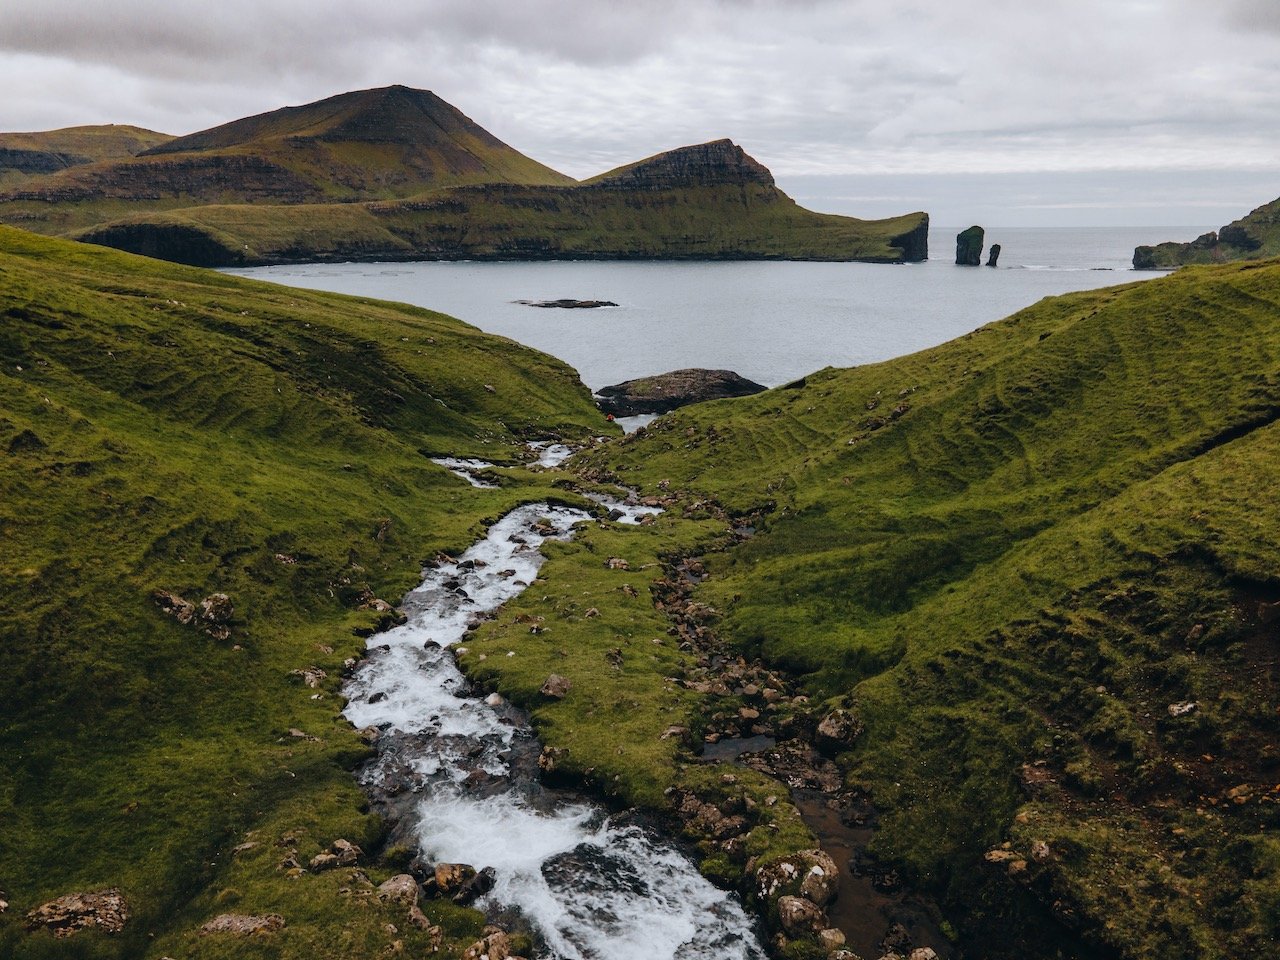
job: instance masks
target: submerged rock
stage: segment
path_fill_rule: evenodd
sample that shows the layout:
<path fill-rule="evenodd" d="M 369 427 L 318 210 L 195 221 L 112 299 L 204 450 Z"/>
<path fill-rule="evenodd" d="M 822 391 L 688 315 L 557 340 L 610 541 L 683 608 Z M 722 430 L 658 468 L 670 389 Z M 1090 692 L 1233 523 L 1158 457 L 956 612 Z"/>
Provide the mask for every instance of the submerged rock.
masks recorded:
<path fill-rule="evenodd" d="M 46 903 L 29 912 L 26 919 L 26 928 L 33 930 L 43 927 L 51 930 L 54 936 L 60 938 L 69 937 L 81 929 L 94 928 L 107 933 L 118 933 L 129 918 L 129 909 L 119 890 L 112 888 L 97 892 L 68 894 Z"/>
<path fill-rule="evenodd" d="M 955 264 L 960 265 L 976 266 L 980 265 L 985 233 L 981 226 L 974 225 L 958 234 L 956 240 L 956 255 Z"/>
<path fill-rule="evenodd" d="M 604 413 L 616 416 L 629 416 L 664 413 L 688 404 L 709 400 L 752 395 L 764 391 L 766 387 L 742 377 L 733 371 L 687 368 L 649 377 L 636 379 L 604 387 L 597 393 L 596 404 Z"/>

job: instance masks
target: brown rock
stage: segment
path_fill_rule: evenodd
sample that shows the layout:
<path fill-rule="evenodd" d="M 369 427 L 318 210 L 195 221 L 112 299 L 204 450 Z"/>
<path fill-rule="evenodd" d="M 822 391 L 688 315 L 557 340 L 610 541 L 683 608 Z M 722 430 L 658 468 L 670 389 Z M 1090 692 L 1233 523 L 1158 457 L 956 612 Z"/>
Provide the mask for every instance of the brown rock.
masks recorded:
<path fill-rule="evenodd" d="M 336 855 L 328 852 L 322 852 L 311 859 L 309 863 L 309 868 L 314 872 L 320 872 L 325 870 L 337 868 L 340 864 Z"/>
<path fill-rule="evenodd" d="M 819 931 L 817 935 L 818 944 L 825 951 L 830 953 L 845 945 L 846 940 L 844 933 L 837 928 L 828 928 Z"/>
<path fill-rule="evenodd" d="M 277 931 L 286 927 L 285 920 L 280 915 L 274 914 L 260 916 L 229 913 L 217 916 L 204 924 L 200 929 L 202 934 L 211 934 L 224 933 L 242 936 L 260 935 Z"/>
<path fill-rule="evenodd" d="M 233 616 L 234 609 L 229 596 L 223 593 L 214 593 L 201 601 L 201 617 L 203 621 L 213 624 L 222 625 L 229 623 Z"/>
<path fill-rule="evenodd" d="M 434 875 L 436 886 L 441 895 L 450 896 L 460 890 L 471 880 L 476 876 L 476 871 L 470 864 L 440 863 L 435 866 Z"/>
<path fill-rule="evenodd" d="M 110 934 L 118 933 L 129 919 L 129 908 L 118 889 L 112 888 L 96 892 L 68 894 L 46 903 L 29 912 L 26 917 L 26 926 L 30 931 L 43 927 L 51 930 L 54 936 L 60 938 L 69 937 L 81 929 L 94 928 Z"/>
<path fill-rule="evenodd" d="M 416 908 L 418 899 L 418 887 L 415 879 L 410 874 L 401 874 L 392 877 L 378 886 L 378 898 L 384 902 L 397 903 Z"/>
<path fill-rule="evenodd" d="M 174 618 L 180 623 L 185 625 L 191 623 L 195 616 L 196 609 L 194 604 L 169 591 L 158 589 L 153 592 L 152 597 L 157 606 L 165 613 Z"/>
<path fill-rule="evenodd" d="M 467 948 L 462 955 L 462 960 L 510 960 L 511 956 L 510 942 L 506 933 L 497 931 L 487 935 Z"/>
<path fill-rule="evenodd" d="M 556 699 L 563 699 L 569 691 L 571 684 L 569 680 L 557 674 L 550 674 L 540 690 L 542 695 Z"/>
<path fill-rule="evenodd" d="M 339 866 L 347 866 L 354 865 L 363 854 L 362 850 L 356 845 L 344 839 L 336 839 L 331 846 L 331 852 L 337 856 Z"/>
<path fill-rule="evenodd" d="M 793 896 L 782 896 L 778 902 L 779 921 L 784 931 L 791 936 L 814 936 L 827 925 L 826 917 L 819 907 L 807 899 Z"/>
<path fill-rule="evenodd" d="M 327 672 L 318 667 L 313 666 L 303 669 L 296 669 L 289 672 L 289 676 L 299 678 L 308 688 L 318 688 L 323 681 L 327 678 Z"/>
<path fill-rule="evenodd" d="M 822 719 L 817 728 L 817 744 L 824 753 L 832 754 L 847 751 L 863 730 L 863 724 L 856 714 L 847 709 L 835 709 Z"/>
<path fill-rule="evenodd" d="M 606 562 L 607 569 L 625 571 L 629 570 L 629 563 L 626 559 L 615 557 L 610 557 Z"/>
<path fill-rule="evenodd" d="M 801 883 L 801 895 L 820 906 L 825 906 L 835 899 L 838 889 L 838 870 L 832 858 L 823 851 L 816 849 L 800 854 L 808 860 L 809 868 Z"/>

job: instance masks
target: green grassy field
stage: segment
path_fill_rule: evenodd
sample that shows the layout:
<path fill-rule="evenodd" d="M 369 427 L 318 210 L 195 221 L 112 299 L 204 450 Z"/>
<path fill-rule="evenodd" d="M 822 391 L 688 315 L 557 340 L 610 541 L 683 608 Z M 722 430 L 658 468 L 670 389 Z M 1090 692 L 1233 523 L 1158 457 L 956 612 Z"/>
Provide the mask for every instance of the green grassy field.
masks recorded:
<path fill-rule="evenodd" d="M 340 894 L 348 870 L 291 879 L 276 864 L 295 848 L 303 863 L 339 836 L 376 850 L 380 834 L 349 771 L 367 751 L 339 715 L 340 665 L 364 647 L 352 629 L 372 627 L 378 615 L 358 608 L 366 590 L 394 601 L 417 580 L 421 561 L 439 549 L 459 549 L 515 503 L 553 493 L 534 476 L 518 487 L 478 491 L 425 459 L 438 452 L 513 460 L 528 436 L 580 437 L 602 425 L 575 373 L 558 361 L 428 311 L 247 282 L 3 228 L 0 232 L 0 540 L 0 643 L 5 651 L 0 738 L 0 888 L 11 909 L 0 915 L 0 955 L 13 956 L 368 956 L 392 942 L 382 925 L 403 916 Z M 121 888 L 134 914 L 118 938 L 85 933 L 64 941 L 22 930 L 25 911 L 55 895 L 110 886 Z M 164 616 L 151 598 L 159 588 L 193 600 L 224 591 L 235 605 L 230 637 L 223 640 Z M 193 935 L 199 922 L 231 911 L 283 913 L 290 924 L 266 945 Z M 464 947 L 479 930 L 479 915 L 434 904 L 428 911 Z M 315 666 L 329 675 L 317 690 L 301 685 L 289 672 Z M 420 950 L 426 935 L 407 927 L 399 937 Z M 233 858 L 231 849 L 248 839 L 260 845 Z M 388 874 L 371 860 L 374 881 Z"/>

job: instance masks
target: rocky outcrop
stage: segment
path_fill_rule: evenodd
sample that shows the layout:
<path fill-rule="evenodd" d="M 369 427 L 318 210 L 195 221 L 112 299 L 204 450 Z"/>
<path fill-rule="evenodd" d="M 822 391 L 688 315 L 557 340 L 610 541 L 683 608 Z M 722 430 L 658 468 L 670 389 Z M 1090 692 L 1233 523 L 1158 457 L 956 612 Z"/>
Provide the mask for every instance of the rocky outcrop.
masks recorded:
<path fill-rule="evenodd" d="M 956 238 L 956 256 L 955 261 L 956 265 L 975 266 L 980 265 L 982 252 L 984 244 L 984 229 L 980 226 L 974 225 L 959 233 Z"/>
<path fill-rule="evenodd" d="M 284 918 L 278 914 L 260 915 L 249 915 L 229 913 L 220 915 L 206 922 L 200 929 L 201 934 L 226 934 L 240 936 L 251 936 L 272 933 L 282 929 L 287 925 Z"/>
<path fill-rule="evenodd" d="M 902 250 L 902 261 L 909 263 L 916 262 L 922 262 L 928 259 L 929 216 L 922 213 L 915 227 L 910 230 L 891 239 L 889 244 Z"/>
<path fill-rule="evenodd" d="M 702 186 L 757 184 L 772 187 L 774 180 L 768 168 L 751 157 L 739 146 L 727 138 L 706 143 L 682 147 L 656 155 L 607 173 L 587 182 L 589 186 L 612 190 L 656 190 Z"/>
<path fill-rule="evenodd" d="M 602 300 L 590 300 L 558 299 L 540 301 L 520 300 L 514 301 L 519 304 L 542 308 L 579 309 L 592 309 L 606 307 L 615 307 L 619 305 L 615 302 Z"/>
<path fill-rule="evenodd" d="M 998 261 L 1002 248 L 1000 244 L 992 244 L 989 250 L 989 256 L 986 266 L 995 268 L 998 264 Z"/>
<path fill-rule="evenodd" d="M 96 929 L 109 934 L 120 933 L 129 917 L 129 908 L 119 890 L 112 888 L 97 892 L 68 894 L 39 906 L 27 914 L 26 925 L 29 930 L 48 929 L 58 938 L 68 937 L 83 929 Z"/>
<path fill-rule="evenodd" d="M 1244 217 L 1224 226 L 1217 231 L 1210 231 L 1187 243 L 1170 242 L 1136 247 L 1132 262 L 1135 270 L 1172 269 L 1183 265 L 1216 263 L 1255 259 L 1280 254 L 1280 199 L 1257 208 Z"/>
<path fill-rule="evenodd" d="M 708 400 L 746 396 L 767 390 L 765 386 L 746 379 L 731 371 L 690 368 L 607 386 L 599 391 L 596 398 L 597 405 L 603 412 L 617 416 L 632 416 L 640 414 L 659 414 L 690 404 Z"/>

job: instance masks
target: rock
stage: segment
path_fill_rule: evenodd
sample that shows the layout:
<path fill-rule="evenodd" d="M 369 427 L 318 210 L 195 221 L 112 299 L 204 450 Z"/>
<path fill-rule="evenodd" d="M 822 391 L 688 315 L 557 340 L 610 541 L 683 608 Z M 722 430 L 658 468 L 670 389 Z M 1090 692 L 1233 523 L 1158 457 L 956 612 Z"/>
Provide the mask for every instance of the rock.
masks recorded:
<path fill-rule="evenodd" d="M 822 752 L 831 755 L 847 751 L 863 730 L 863 723 L 855 713 L 846 709 L 836 709 L 824 717 L 818 725 L 816 731 L 817 744 Z"/>
<path fill-rule="evenodd" d="M 490 891 L 496 883 L 496 870 L 492 867 L 485 867 L 468 880 L 462 886 L 452 897 L 453 902 L 460 905 L 467 905 Z"/>
<path fill-rule="evenodd" d="M 772 899 L 783 893 L 795 893 L 820 906 L 824 906 L 834 898 L 838 887 L 838 871 L 834 862 L 825 852 L 816 849 L 797 853 L 774 861 L 760 868 L 756 874 L 756 888 L 761 899 Z"/>
<path fill-rule="evenodd" d="M 643 414 L 659 414 L 693 403 L 722 398 L 747 396 L 767 390 L 764 386 L 749 380 L 731 371 L 688 368 L 653 376 L 632 380 L 602 388 L 596 396 L 596 404 L 602 412 L 616 416 L 633 416 Z"/>
<path fill-rule="evenodd" d="M 129 907 L 118 889 L 110 888 L 98 892 L 68 894 L 48 902 L 29 912 L 26 917 L 26 925 L 29 930 L 48 928 L 56 938 L 67 938 L 82 929 L 94 928 L 109 934 L 120 933 L 129 917 Z"/>
<path fill-rule="evenodd" d="M 426 916 L 416 902 L 409 907 L 407 916 L 408 922 L 417 929 L 429 931 L 433 929 L 429 919 Z"/>
<path fill-rule="evenodd" d="M 318 688 L 323 681 L 328 678 L 327 672 L 318 667 L 313 666 L 303 669 L 296 669 L 289 672 L 289 676 L 299 678 L 308 688 Z"/>
<path fill-rule="evenodd" d="M 813 936 L 826 927 L 826 917 L 818 906 L 804 898 L 792 896 L 782 896 L 778 902 L 779 921 L 784 931 L 791 936 Z"/>
<path fill-rule="evenodd" d="M 201 934 L 213 934 L 224 933 L 242 936 L 258 935 L 275 932 L 284 928 L 287 924 L 281 915 L 274 914 L 258 916 L 258 915 L 228 914 L 218 915 L 204 924 L 200 929 Z"/>
<path fill-rule="evenodd" d="M 338 857 L 332 853 L 322 852 L 311 859 L 309 863 L 309 869 L 314 872 L 321 872 L 325 870 L 337 868 L 339 866 Z"/>
<path fill-rule="evenodd" d="M 384 902 L 397 903 L 412 907 L 416 907 L 418 899 L 418 891 L 417 882 L 411 874 L 401 874 L 392 877 L 377 887 L 378 898 Z"/>
<path fill-rule="evenodd" d="M 984 231 L 982 227 L 974 225 L 958 234 L 956 240 L 956 255 L 955 264 L 960 265 L 979 266 L 981 261 L 981 255 L 984 243 Z"/>
<path fill-rule="evenodd" d="M 476 871 L 471 865 L 454 863 L 440 863 L 434 867 L 434 878 L 437 889 L 442 896 L 451 896 L 460 890 L 476 876 Z"/>
<path fill-rule="evenodd" d="M 522 300 L 513 301 L 519 304 L 542 308 L 579 309 L 593 309 L 605 307 L 618 307 L 617 303 L 605 300 L 590 300 L 559 299 L 538 301 Z"/>
<path fill-rule="evenodd" d="M 558 674 L 550 674 L 539 691 L 544 696 L 556 699 L 563 699 L 569 691 L 571 684 L 569 680 Z"/>
<path fill-rule="evenodd" d="M 1176 718 L 1188 715 L 1198 710 L 1199 705 L 1197 701 L 1185 701 L 1171 704 L 1167 707 L 1167 711 L 1170 717 Z"/>
<path fill-rule="evenodd" d="M 336 839 L 331 846 L 331 851 L 338 857 L 338 865 L 343 866 L 354 865 L 363 854 L 360 847 L 344 839 Z"/>
<path fill-rule="evenodd" d="M 931 947 L 921 947 L 913 950 L 908 956 L 908 960 L 937 960 L 938 955 Z"/>
<path fill-rule="evenodd" d="M 194 604 L 169 591 L 158 589 L 152 593 L 152 599 L 161 610 L 184 625 L 191 623 L 195 616 L 196 609 Z"/>
<path fill-rule="evenodd" d="M 996 267 L 1002 248 L 1000 244 L 992 244 L 989 250 L 989 257 L 986 265 L 989 267 Z"/>
<path fill-rule="evenodd" d="M 838 869 L 831 857 L 821 850 L 811 850 L 800 855 L 809 859 L 810 866 L 802 881 L 800 890 L 801 895 L 820 906 L 825 906 L 835 899 L 839 885 Z"/>
<path fill-rule="evenodd" d="M 462 960 L 508 960 L 512 957 L 509 939 L 506 933 L 497 931 L 487 935 L 467 948 L 462 955 Z"/>
<path fill-rule="evenodd" d="M 217 625 L 224 625 L 230 622 L 233 616 L 234 608 L 228 595 L 221 593 L 214 593 L 201 601 L 201 618 L 206 622 Z"/>
<path fill-rule="evenodd" d="M 628 561 L 622 558 L 612 557 L 606 561 L 606 568 L 613 570 L 620 570 L 625 571 L 629 570 L 629 565 Z"/>
<path fill-rule="evenodd" d="M 846 941 L 844 933 L 837 928 L 828 928 L 819 931 L 817 935 L 818 945 L 825 951 L 829 953 L 838 949 L 844 945 Z"/>

